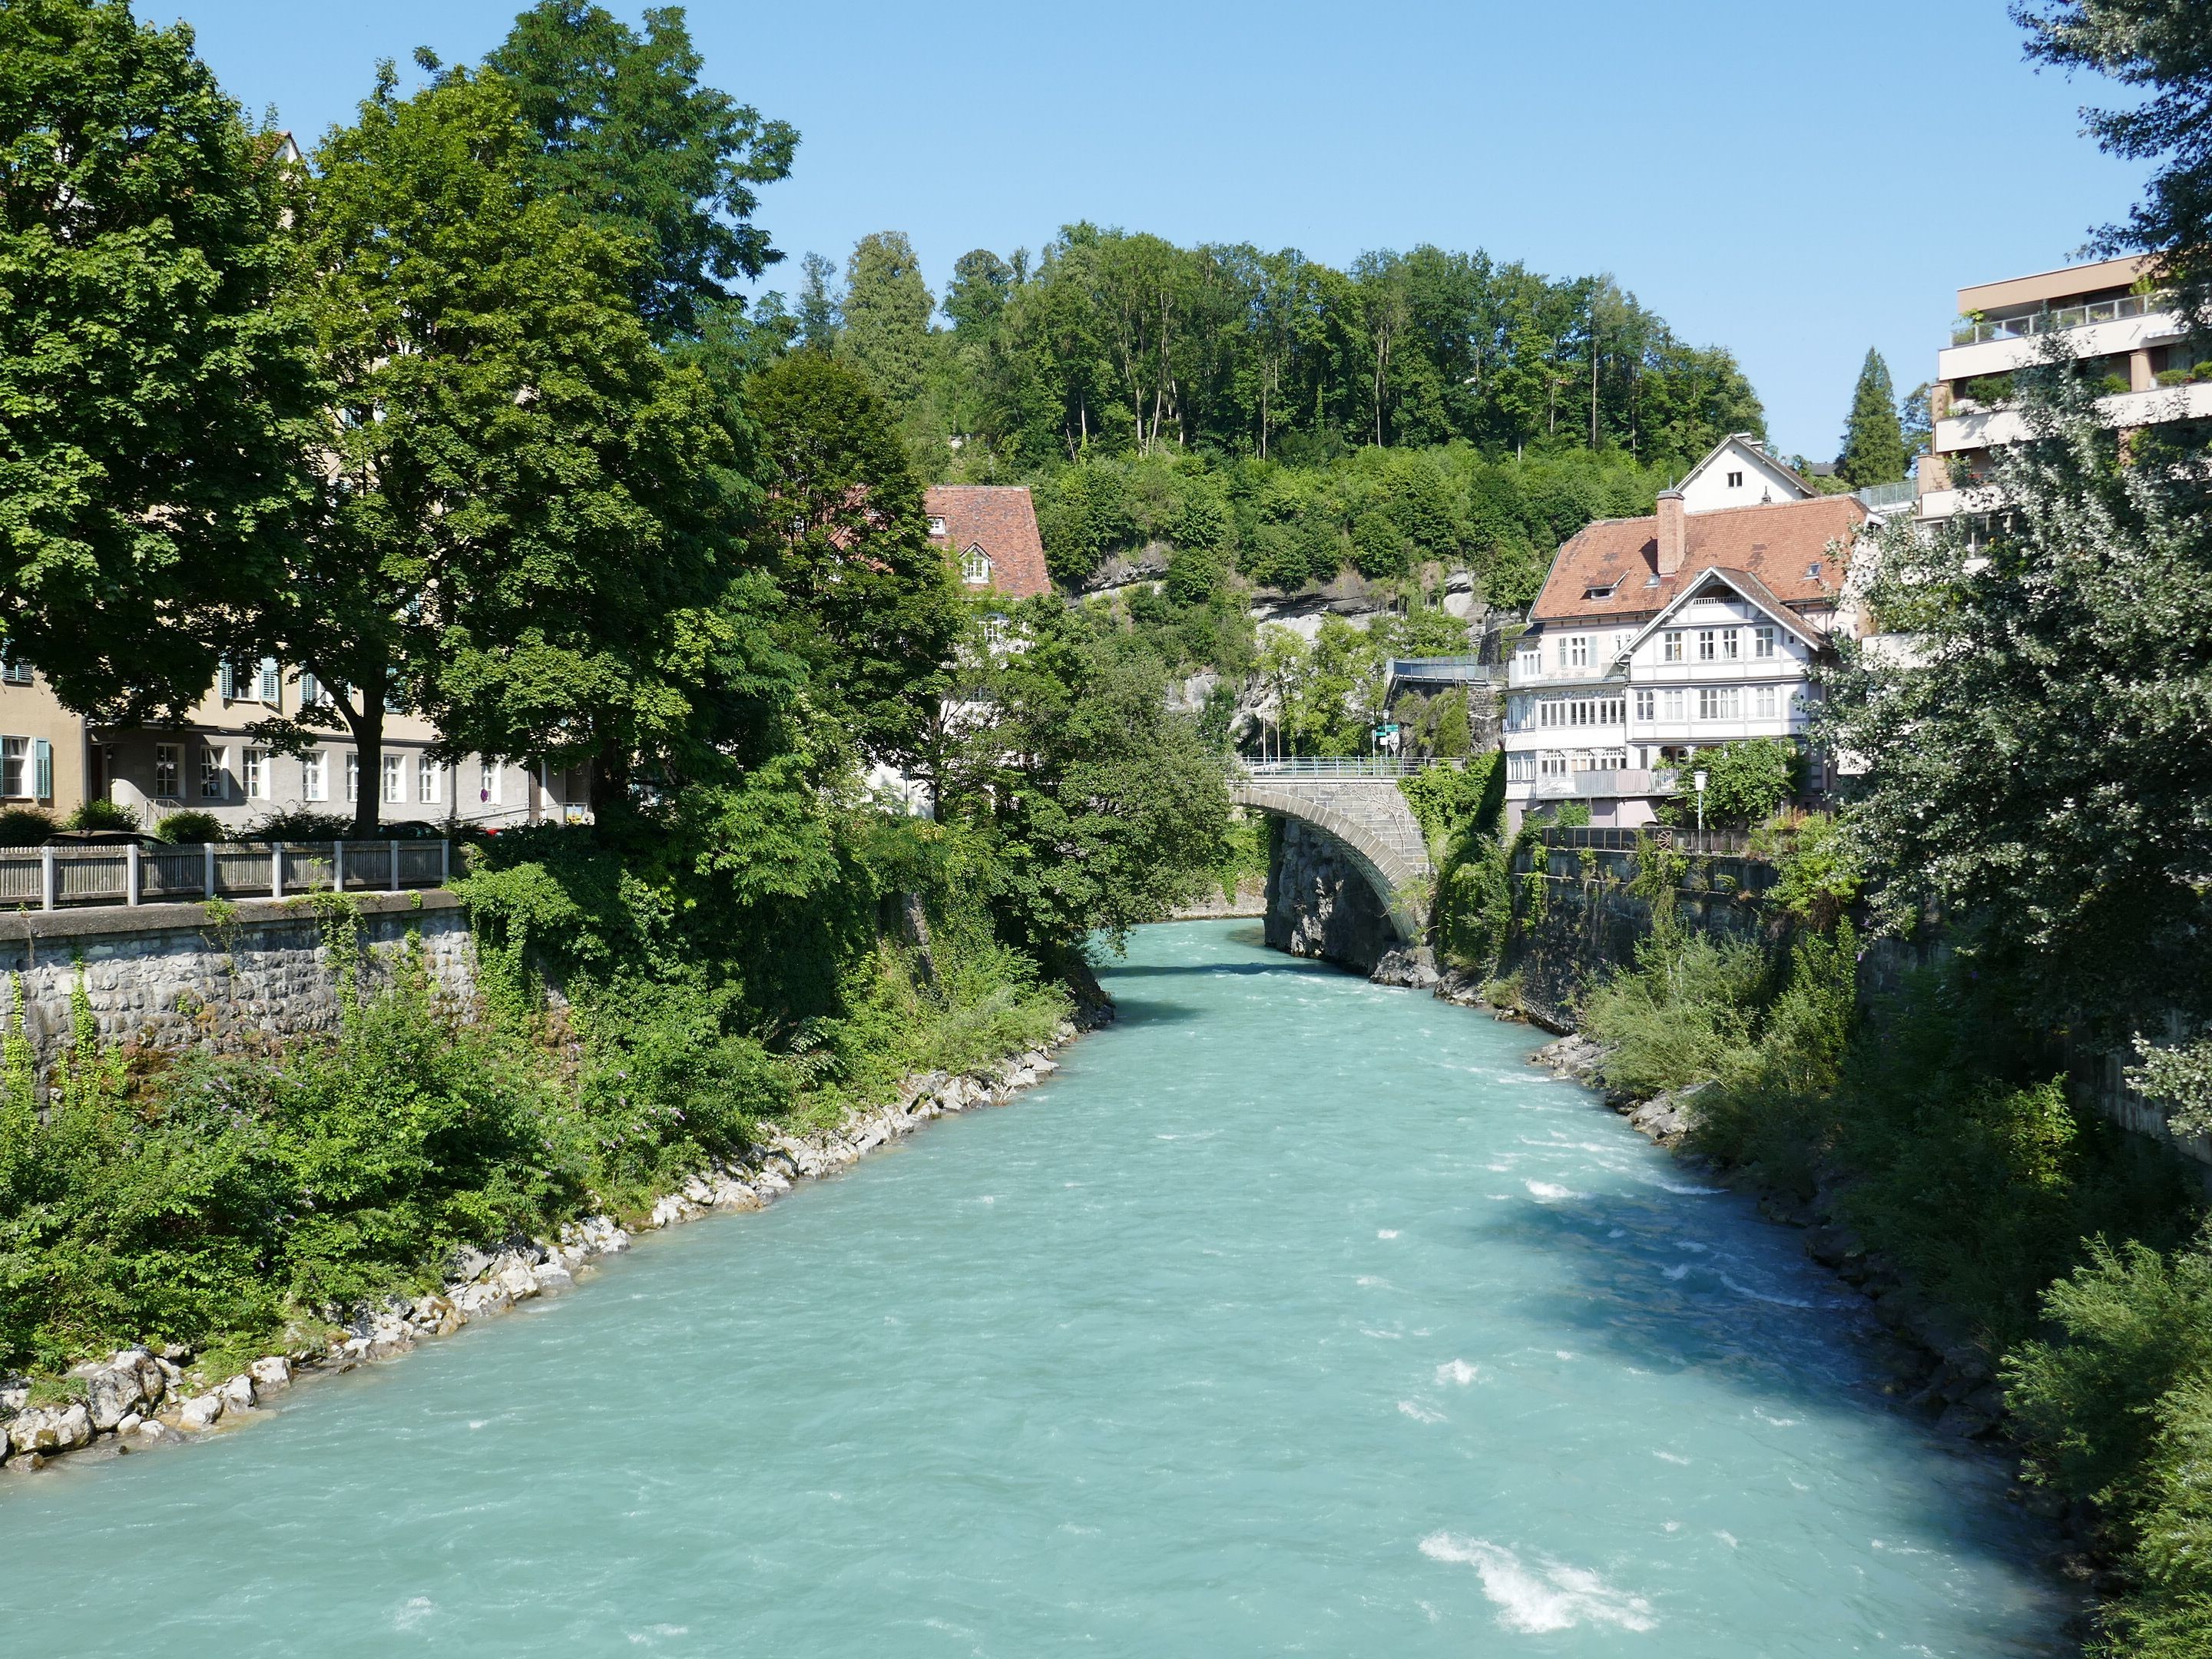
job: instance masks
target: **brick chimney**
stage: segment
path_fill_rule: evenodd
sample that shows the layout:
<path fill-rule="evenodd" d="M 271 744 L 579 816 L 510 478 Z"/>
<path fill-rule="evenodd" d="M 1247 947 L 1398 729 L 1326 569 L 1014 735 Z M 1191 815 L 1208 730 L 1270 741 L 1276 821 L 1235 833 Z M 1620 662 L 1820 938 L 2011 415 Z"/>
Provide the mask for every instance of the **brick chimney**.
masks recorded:
<path fill-rule="evenodd" d="M 1656 539 L 1656 570 L 1662 577 L 1674 575 L 1682 568 L 1686 556 L 1686 538 L 1684 498 L 1679 489 L 1659 492 L 1656 500 L 1658 529 Z"/>

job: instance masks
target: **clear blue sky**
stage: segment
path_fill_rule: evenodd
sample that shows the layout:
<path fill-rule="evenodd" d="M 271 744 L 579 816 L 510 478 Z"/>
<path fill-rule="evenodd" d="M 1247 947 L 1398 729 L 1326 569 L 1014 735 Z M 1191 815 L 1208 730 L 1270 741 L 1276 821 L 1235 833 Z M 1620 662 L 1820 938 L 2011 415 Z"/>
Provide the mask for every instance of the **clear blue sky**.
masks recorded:
<path fill-rule="evenodd" d="M 2031 72 L 2002 0 L 1862 0 L 1847 6 L 1707 0 L 1237 5 L 1134 0 L 1094 9 L 1001 0 L 756 7 L 703 1 L 689 9 L 709 82 L 796 125 L 803 137 L 793 178 L 765 191 L 761 219 L 791 258 L 769 283 L 795 289 L 797 256 L 811 249 L 842 259 L 861 234 L 907 230 L 935 287 L 966 249 L 1036 247 L 1078 217 L 1188 240 L 1248 240 L 1339 263 L 1374 247 L 1480 247 L 1556 276 L 1607 270 L 1690 339 L 1733 348 L 1765 403 L 1777 445 L 1818 459 L 1834 454 L 1853 379 L 1868 345 L 1881 349 L 1902 391 L 1929 376 L 1960 285 L 2067 264 L 2094 226 L 2124 214 L 2142 179 L 2080 137 L 2077 106 L 2113 97 L 2106 83 Z M 449 61 L 478 57 L 502 34 L 520 0 L 379 0 L 374 4 L 301 4 L 298 0 L 137 0 L 144 18 L 187 17 L 225 85 L 254 111 L 271 104 L 305 143 L 349 112 L 369 86 L 374 61 L 428 44 Z"/>

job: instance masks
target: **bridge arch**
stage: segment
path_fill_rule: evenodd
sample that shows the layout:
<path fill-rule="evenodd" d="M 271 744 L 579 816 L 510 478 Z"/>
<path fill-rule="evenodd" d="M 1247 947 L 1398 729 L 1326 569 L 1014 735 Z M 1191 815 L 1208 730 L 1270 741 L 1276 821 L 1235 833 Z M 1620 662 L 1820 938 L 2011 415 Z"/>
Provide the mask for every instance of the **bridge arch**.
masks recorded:
<path fill-rule="evenodd" d="M 1375 763 L 1348 762 L 1334 771 L 1328 762 L 1294 761 L 1247 767 L 1231 779 L 1231 799 L 1239 805 L 1302 822 L 1340 845 L 1380 901 L 1401 943 L 1415 951 L 1422 949 L 1434 869 L 1421 829 L 1398 786 L 1395 770 L 1387 776 L 1349 769 L 1375 766 Z"/>

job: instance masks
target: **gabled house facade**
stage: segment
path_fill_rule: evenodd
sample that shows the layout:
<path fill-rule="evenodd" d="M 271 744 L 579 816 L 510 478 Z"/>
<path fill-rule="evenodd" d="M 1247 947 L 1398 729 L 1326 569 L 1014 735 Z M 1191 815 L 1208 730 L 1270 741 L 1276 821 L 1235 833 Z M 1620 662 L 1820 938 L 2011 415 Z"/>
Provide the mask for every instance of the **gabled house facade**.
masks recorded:
<path fill-rule="evenodd" d="M 1647 823 L 1700 750 L 1747 738 L 1778 738 L 1805 744 L 1815 692 L 1810 672 L 1840 630 L 1856 636 L 1863 626 L 1851 589 L 1854 556 L 1876 515 L 1852 495 L 1823 495 L 1740 434 L 1722 442 L 1676 489 L 1661 493 L 1654 515 L 1592 523 L 1560 548 L 1510 663 L 1503 737 L 1509 818 L 1516 827 L 1532 808 L 1577 799 L 1589 804 L 1593 824 L 1633 828 Z M 1815 755 L 1808 783 L 1825 787 L 1825 764 Z"/>
<path fill-rule="evenodd" d="M 940 485 L 927 489 L 924 503 L 931 540 L 946 551 L 962 586 L 972 592 L 993 592 L 1012 602 L 1049 592 L 1051 585 L 1031 494 L 1027 487 Z"/>

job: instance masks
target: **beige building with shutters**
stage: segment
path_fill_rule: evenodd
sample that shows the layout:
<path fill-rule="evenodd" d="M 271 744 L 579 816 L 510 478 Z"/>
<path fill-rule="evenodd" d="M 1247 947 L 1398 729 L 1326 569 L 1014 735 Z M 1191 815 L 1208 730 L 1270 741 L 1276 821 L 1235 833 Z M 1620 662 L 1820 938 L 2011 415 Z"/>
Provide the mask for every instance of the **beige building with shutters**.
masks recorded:
<path fill-rule="evenodd" d="M 106 799 L 128 809 L 149 830 L 168 813 L 187 810 L 207 812 L 234 834 L 245 835 L 276 815 L 300 811 L 350 817 L 364 787 L 376 799 L 380 821 L 501 828 L 578 817 L 585 797 L 582 775 L 538 763 L 470 755 L 457 762 L 434 762 L 428 752 L 437 735 L 428 721 L 409 713 L 387 714 L 384 750 L 375 778 L 363 779 L 351 735 L 332 730 L 304 755 L 281 754 L 254 737 L 254 726 L 275 716 L 295 717 L 320 695 L 311 677 L 269 659 L 225 668 L 207 696 L 175 726 L 100 729 L 63 707 L 34 668 L 0 664 L 0 805 L 38 806 L 64 818 L 88 799 Z"/>

